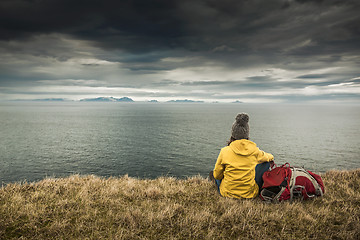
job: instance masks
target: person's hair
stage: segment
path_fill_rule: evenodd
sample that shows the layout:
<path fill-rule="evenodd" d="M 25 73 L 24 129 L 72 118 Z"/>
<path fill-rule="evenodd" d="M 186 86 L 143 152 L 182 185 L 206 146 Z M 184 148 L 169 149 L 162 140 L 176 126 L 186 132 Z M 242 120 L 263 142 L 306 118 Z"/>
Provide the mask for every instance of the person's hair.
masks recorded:
<path fill-rule="evenodd" d="M 231 136 L 229 140 L 228 142 L 227 140 L 227 145 L 229 146 L 232 142 L 236 140 L 236 139 Z"/>
<path fill-rule="evenodd" d="M 229 140 L 228 142 L 227 140 L 227 144 L 228 146 L 234 141 L 239 139 L 235 139 L 235 138 L 231 136 Z M 247 140 L 249 140 L 249 138 L 244 138 Z"/>

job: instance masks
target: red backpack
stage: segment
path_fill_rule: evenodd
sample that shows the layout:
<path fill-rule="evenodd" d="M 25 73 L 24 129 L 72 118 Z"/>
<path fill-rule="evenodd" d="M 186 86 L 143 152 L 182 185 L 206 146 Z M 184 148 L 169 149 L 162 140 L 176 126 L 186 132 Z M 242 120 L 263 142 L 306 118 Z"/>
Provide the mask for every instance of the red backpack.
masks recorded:
<path fill-rule="evenodd" d="M 322 180 L 320 176 L 311 172 L 300 167 L 291 167 L 289 163 L 285 163 L 285 164 L 279 167 L 274 166 L 272 169 L 265 172 L 262 177 L 264 182 L 262 188 L 260 192 L 260 198 L 265 201 L 274 202 L 278 202 L 286 200 L 292 200 L 296 198 L 300 198 L 306 200 L 318 196 L 322 196 L 324 193 L 324 185 Z"/>

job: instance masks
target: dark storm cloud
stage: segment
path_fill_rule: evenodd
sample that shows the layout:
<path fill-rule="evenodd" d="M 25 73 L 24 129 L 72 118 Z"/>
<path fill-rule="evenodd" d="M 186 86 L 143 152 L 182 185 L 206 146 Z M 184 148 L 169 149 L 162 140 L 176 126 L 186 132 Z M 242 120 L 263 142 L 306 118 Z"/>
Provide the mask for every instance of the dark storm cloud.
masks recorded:
<path fill-rule="evenodd" d="M 108 48 L 116 48 L 125 49 L 136 52 L 149 51 L 147 50 L 156 49 L 161 46 L 169 47 L 168 40 L 180 34 L 176 17 L 174 15 L 172 9 L 175 9 L 174 2 L 170 1 L 77 1 L 61 0 L 39 1 L 32 1 L 12 0 L 10 1 L 2 1 L 0 6 L 1 35 L 1 39 L 6 40 L 27 38 L 34 35 L 54 33 L 54 32 L 72 35 L 78 38 L 91 40 L 103 47 Z"/>
<path fill-rule="evenodd" d="M 182 1 L 168 0 L 149 1 L 145 0 L 103 1 L 86 1 L 52 0 L 46 1 L 4 0 L 0 4 L 1 39 L 6 40 L 24 38 L 39 34 L 60 33 L 72 35 L 77 38 L 90 40 L 104 48 L 122 49 L 135 53 L 183 48 L 189 51 L 208 51 L 217 49 L 224 52 L 225 49 L 246 54 L 259 49 L 263 50 L 290 47 L 310 39 L 315 45 L 310 44 L 307 48 L 292 50 L 292 54 L 305 55 L 319 53 L 339 52 L 345 50 L 349 51 L 356 45 L 359 38 L 359 1 L 289 1 L 271 0 L 267 1 L 211 0 L 186 0 Z M 265 37 L 261 36 L 269 33 L 274 33 Z"/>
<path fill-rule="evenodd" d="M 300 0 L 181 0 L 105 0 L 101 1 L 85 0 L 1 0 L 0 7 L 0 95 L 11 91 L 1 87 L 23 86 L 23 88 L 42 85 L 53 87 L 52 91 L 61 94 L 62 87 L 93 87 L 93 90 L 85 89 L 64 94 L 95 93 L 99 88 L 103 88 L 99 94 L 108 91 L 112 94 L 113 88 L 146 89 L 146 93 L 131 92 L 135 95 L 168 96 L 187 96 L 223 98 L 236 97 L 230 92 L 237 90 L 247 93 L 292 89 L 298 90 L 310 87 L 326 87 L 339 84 L 350 97 L 358 86 L 360 55 L 360 2 L 356 0 L 343 1 L 335 0 L 312 1 Z M 32 91 L 40 94 L 46 90 L 39 88 Z M 354 85 L 340 85 L 351 81 Z M 19 94 L 25 94 L 26 90 L 18 90 Z M 16 88 L 11 88 L 12 93 L 16 94 Z M 271 99 L 273 92 L 265 96 Z M 331 96 L 328 92 L 321 96 Z M 284 98 L 289 96 L 281 92 Z M 209 91 L 208 95 L 201 91 Z"/>

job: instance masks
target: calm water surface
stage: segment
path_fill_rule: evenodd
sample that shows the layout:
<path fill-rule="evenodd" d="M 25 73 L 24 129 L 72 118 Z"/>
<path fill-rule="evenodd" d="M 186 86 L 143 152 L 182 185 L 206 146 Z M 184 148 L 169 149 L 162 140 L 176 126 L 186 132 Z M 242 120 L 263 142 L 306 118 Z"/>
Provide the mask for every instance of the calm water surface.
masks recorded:
<path fill-rule="evenodd" d="M 126 174 L 143 178 L 154 178 L 160 176 L 186 177 L 199 174 L 205 177 L 213 167 L 219 152 L 229 138 L 231 126 L 237 113 L 246 111 L 250 116 L 250 138 L 263 150 L 273 154 L 277 163 L 289 162 L 291 164 L 305 167 L 316 172 L 321 172 L 332 169 L 354 169 L 360 167 L 360 106 L 334 105 L 300 105 L 216 104 L 136 103 L 86 103 L 80 102 L 58 103 L 29 103 L 14 102 L 0 104 L 0 183 L 20 181 L 35 181 L 48 176 L 53 177 L 67 176 L 71 174 L 95 174 L 101 176 L 118 176 Z"/>

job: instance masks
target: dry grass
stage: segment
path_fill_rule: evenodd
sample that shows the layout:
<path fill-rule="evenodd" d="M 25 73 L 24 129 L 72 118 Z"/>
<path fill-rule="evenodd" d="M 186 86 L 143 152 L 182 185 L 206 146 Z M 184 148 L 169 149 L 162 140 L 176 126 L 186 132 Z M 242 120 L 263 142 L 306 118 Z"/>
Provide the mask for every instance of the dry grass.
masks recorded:
<path fill-rule="evenodd" d="M 326 188 L 326 196 L 311 201 L 275 204 L 267 204 L 258 199 L 252 200 L 238 200 L 222 198 L 218 195 L 214 186 L 208 181 L 200 177 L 195 177 L 184 180 L 166 177 L 162 177 L 154 180 L 143 180 L 126 177 L 116 178 L 103 178 L 92 176 L 74 176 L 58 179 L 46 179 L 36 183 L 10 184 L 0 188 L 0 239 L 194 239 L 359 239 L 360 233 L 360 169 L 353 171 L 332 171 L 322 175 Z"/>

